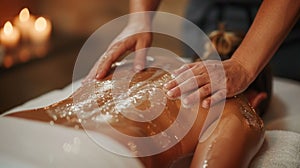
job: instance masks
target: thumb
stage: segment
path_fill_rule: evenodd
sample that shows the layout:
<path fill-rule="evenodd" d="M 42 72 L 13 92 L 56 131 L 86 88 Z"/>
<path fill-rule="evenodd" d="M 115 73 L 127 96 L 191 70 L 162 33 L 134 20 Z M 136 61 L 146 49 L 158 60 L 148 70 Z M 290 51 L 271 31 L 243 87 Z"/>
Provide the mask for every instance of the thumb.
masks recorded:
<path fill-rule="evenodd" d="M 137 43 L 136 48 L 136 50 L 134 62 L 134 69 L 136 72 L 140 71 L 145 68 L 146 64 L 146 60 L 147 48 L 146 44 L 142 43 Z"/>

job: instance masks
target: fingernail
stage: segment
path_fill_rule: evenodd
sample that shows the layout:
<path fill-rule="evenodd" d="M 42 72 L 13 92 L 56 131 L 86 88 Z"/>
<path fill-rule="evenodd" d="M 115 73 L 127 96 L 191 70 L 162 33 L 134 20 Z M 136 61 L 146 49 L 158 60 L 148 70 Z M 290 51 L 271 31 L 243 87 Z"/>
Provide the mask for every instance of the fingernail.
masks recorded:
<path fill-rule="evenodd" d="M 135 72 L 138 72 L 142 70 L 142 66 L 140 65 L 136 65 L 135 68 Z"/>
<path fill-rule="evenodd" d="M 173 73 L 175 76 L 178 75 L 179 72 L 186 69 L 186 66 L 181 66 L 181 67 L 173 71 Z"/>
<path fill-rule="evenodd" d="M 185 68 L 183 67 L 179 67 L 181 68 L 176 69 L 172 72 L 177 73 L 181 70 Z"/>
<path fill-rule="evenodd" d="M 101 75 L 100 77 L 100 74 L 97 74 L 95 78 L 98 79 L 100 79 Z"/>
<path fill-rule="evenodd" d="M 175 78 L 176 77 L 178 76 L 178 71 L 180 70 L 175 70 L 171 73 L 171 77 Z"/>
<path fill-rule="evenodd" d="M 202 107 L 207 109 L 208 107 L 209 109 L 209 102 L 207 101 L 203 101 L 202 103 Z"/>
<path fill-rule="evenodd" d="M 168 91 L 167 94 L 169 97 L 173 97 L 173 93 L 174 94 L 172 91 Z"/>
<path fill-rule="evenodd" d="M 176 78 L 176 74 L 175 76 L 172 72 L 171 74 L 171 78 L 174 79 Z"/>
<path fill-rule="evenodd" d="M 165 86 L 163 86 L 165 89 L 169 89 L 170 86 L 170 82 L 167 83 L 163 85 Z"/>
<path fill-rule="evenodd" d="M 184 100 L 182 101 L 184 105 L 189 105 L 189 103 L 188 99 L 184 98 L 186 99 L 182 99 Z"/>

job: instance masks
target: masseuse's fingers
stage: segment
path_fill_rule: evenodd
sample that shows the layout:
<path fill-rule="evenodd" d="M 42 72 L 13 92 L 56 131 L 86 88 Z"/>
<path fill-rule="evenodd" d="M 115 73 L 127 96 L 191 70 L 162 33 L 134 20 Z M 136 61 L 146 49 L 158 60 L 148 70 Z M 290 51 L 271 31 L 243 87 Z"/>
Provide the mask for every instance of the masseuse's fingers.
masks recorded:
<path fill-rule="evenodd" d="M 140 71 L 145 68 L 146 60 L 147 48 L 151 43 L 152 35 L 148 33 L 140 33 L 142 34 L 138 34 L 141 36 L 139 42 L 138 40 L 136 46 L 135 51 L 136 51 L 135 55 L 134 64 L 134 69 L 136 72 Z"/>
<path fill-rule="evenodd" d="M 185 64 L 183 65 L 179 68 L 173 71 L 172 76 L 173 74 L 176 78 L 177 77 L 177 81 L 179 78 L 177 76 L 186 71 L 193 67 L 197 64 L 197 62 L 193 62 L 195 63 Z M 175 87 L 176 85 L 177 87 L 177 83 L 175 79 L 173 80 L 172 80 L 165 84 L 164 87 L 165 89 L 169 90 Z"/>
<path fill-rule="evenodd" d="M 99 80 L 105 77 L 107 73 L 110 69 L 112 64 L 124 53 L 131 48 L 131 46 L 133 42 L 129 41 L 123 42 L 124 41 L 119 41 L 121 42 L 118 42 L 108 49 L 100 59 L 100 64 L 99 62 L 95 78 Z"/>
<path fill-rule="evenodd" d="M 85 83 L 91 80 L 95 79 L 99 80 L 104 78 L 106 76 L 110 69 L 112 64 L 121 56 L 127 51 L 131 50 L 135 50 L 137 51 L 134 62 L 134 70 L 139 71 L 145 67 L 146 57 L 146 49 L 151 43 L 152 39 L 152 35 L 150 32 L 142 33 L 136 33 L 140 31 L 136 30 L 133 30 L 129 25 L 129 28 L 124 29 L 122 33 L 114 40 L 108 48 L 106 52 L 101 56 L 87 76 L 83 82 L 84 83 Z"/>
<path fill-rule="evenodd" d="M 83 83 L 87 83 L 90 80 L 94 79 L 98 79 L 99 80 L 104 78 L 109 70 L 110 70 L 111 66 L 115 61 L 120 56 L 125 52 L 127 51 L 130 45 L 130 42 L 124 43 L 126 42 L 121 41 L 117 41 L 119 42 L 112 43 L 106 51 L 99 59 L 87 76 L 84 80 Z"/>
<path fill-rule="evenodd" d="M 183 99 L 183 104 L 189 106 L 198 102 L 202 102 L 201 105 L 204 108 L 209 108 L 209 107 L 214 105 L 223 100 L 226 96 L 226 89 L 221 89 L 216 92 L 212 94 L 211 93 L 211 86 L 208 84 L 195 91 L 190 94 Z"/>
<path fill-rule="evenodd" d="M 227 93 L 226 89 L 221 89 L 217 91 L 217 92 L 206 98 L 202 101 L 202 107 L 206 108 L 210 108 L 208 107 L 212 106 L 221 101 L 224 100 L 225 96 L 226 98 L 226 91 Z"/>
<path fill-rule="evenodd" d="M 83 82 L 84 83 L 88 82 L 89 80 L 96 79 L 100 80 L 100 79 L 104 78 L 106 74 L 109 70 L 111 67 L 111 66 L 115 59 L 117 59 L 119 53 L 120 53 L 125 50 L 123 46 L 119 43 L 115 43 L 117 44 L 112 45 L 99 59 L 94 66 L 88 75 Z"/>
<path fill-rule="evenodd" d="M 164 85 L 164 87 L 166 90 L 170 90 L 177 86 L 179 82 L 180 83 L 182 82 L 186 79 L 191 77 L 194 76 L 191 72 L 192 71 L 186 71 L 189 70 L 194 66 L 194 63 L 190 64 L 186 64 L 180 67 L 179 69 L 175 70 L 174 70 L 173 74 L 176 78 L 170 81 Z M 183 73 L 184 72 L 186 73 Z"/>
<path fill-rule="evenodd" d="M 138 72 L 145 68 L 146 60 L 146 49 L 139 49 L 141 50 L 137 50 L 135 54 L 134 63 L 134 68 L 135 72 Z"/>
<path fill-rule="evenodd" d="M 191 105 L 195 103 L 199 102 L 211 94 L 211 85 L 209 84 L 207 84 L 205 85 L 191 93 L 183 98 L 183 104 L 187 105 Z"/>
<path fill-rule="evenodd" d="M 185 70 L 179 70 L 180 72 L 175 79 L 166 84 L 167 94 L 171 97 L 177 97 L 181 95 L 185 96 L 183 103 L 190 104 L 195 102 L 196 96 L 200 96 L 202 101 L 203 99 L 202 106 L 206 108 L 226 98 L 227 97 L 231 97 L 240 93 L 244 91 L 249 85 L 253 81 L 253 77 L 249 76 L 249 72 L 245 69 L 243 65 L 236 60 L 232 58 L 223 62 L 219 61 L 211 60 L 195 63 L 192 67 L 191 65 L 187 66 L 189 68 L 182 68 Z"/>
<path fill-rule="evenodd" d="M 223 99 L 227 96 L 221 96 L 223 92 L 218 92 L 223 89 L 224 89 L 226 84 L 226 80 L 224 71 L 223 66 L 220 61 L 215 61 L 212 60 L 203 62 L 198 62 L 190 64 L 183 66 L 177 70 L 175 70 L 176 78 L 165 85 L 168 90 L 167 95 L 174 98 L 179 96 L 184 95 L 183 103 L 187 105 L 193 104 L 197 101 L 207 99 L 202 104 L 203 107 L 208 107 L 212 102 L 212 104 Z M 207 73 L 209 69 L 210 73 Z M 209 98 L 212 97 L 213 99 Z"/>
<path fill-rule="evenodd" d="M 178 75 L 183 72 L 193 67 L 197 64 L 197 62 L 193 62 L 195 63 L 185 64 L 178 69 L 174 70 L 173 75 L 177 76 Z"/>
<path fill-rule="evenodd" d="M 190 78 L 179 84 L 175 87 L 173 88 L 169 91 L 167 93 L 169 97 L 177 97 L 181 95 L 192 91 L 199 88 L 200 87 L 208 83 L 208 80 L 205 79 L 207 75 L 205 74 L 200 74 L 202 75 L 197 75 L 193 76 Z"/>
<path fill-rule="evenodd" d="M 175 79 L 166 84 L 165 88 L 170 91 L 167 92 L 168 96 L 173 97 L 177 97 L 181 95 L 196 89 L 210 82 L 205 67 L 199 62 L 195 63 L 197 64 L 189 64 L 180 68 L 177 70 L 175 70 L 175 73 L 181 72 L 181 73 L 177 75 Z M 186 70 L 184 72 L 183 68 L 184 69 Z"/>

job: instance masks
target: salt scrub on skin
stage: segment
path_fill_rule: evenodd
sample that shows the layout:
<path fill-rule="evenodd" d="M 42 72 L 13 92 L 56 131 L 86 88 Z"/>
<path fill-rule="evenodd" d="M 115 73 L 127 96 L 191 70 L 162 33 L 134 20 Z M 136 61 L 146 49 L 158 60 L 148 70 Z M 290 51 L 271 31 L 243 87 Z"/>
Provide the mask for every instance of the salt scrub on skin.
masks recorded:
<path fill-rule="evenodd" d="M 72 96 L 73 98 L 62 104 L 61 103 L 55 104 L 50 107 L 46 107 L 45 109 L 54 122 L 53 121 L 52 125 L 61 119 L 66 119 L 69 123 L 78 124 L 84 124 L 84 128 L 87 124 L 93 128 L 97 128 L 104 124 L 109 123 L 113 125 L 120 122 L 129 117 L 138 121 L 145 120 L 147 131 L 150 135 L 156 135 L 159 131 L 156 124 L 146 119 L 155 117 L 156 118 L 158 116 L 148 116 L 147 112 L 151 114 L 151 111 L 157 111 L 161 112 L 167 110 L 166 105 L 167 97 L 165 96 L 157 97 L 157 95 L 165 94 L 163 90 L 163 84 L 172 79 L 170 74 L 157 73 L 145 81 L 136 82 L 132 81 L 129 88 L 126 92 L 116 96 L 112 89 L 120 90 L 123 86 L 123 79 L 101 81 L 92 81 L 80 89 L 76 94 Z M 159 142 L 156 142 L 163 146 L 168 146 L 171 140 Z M 173 137 L 173 135 L 167 135 L 163 138 L 169 137 L 168 138 L 179 140 L 177 136 Z M 169 124 L 178 124 L 170 119 Z M 151 102 L 146 106 L 142 105 L 148 101 Z M 142 114 L 139 110 L 143 110 Z"/>
<path fill-rule="evenodd" d="M 113 80 L 107 80 L 103 82 L 93 81 L 87 84 L 94 87 L 84 87 L 89 88 L 88 90 L 84 89 L 79 93 L 82 95 L 78 96 L 74 95 L 75 99 L 72 103 L 68 103 L 63 106 L 53 105 L 54 108 L 48 108 L 46 109 L 48 113 L 55 121 L 58 117 L 60 118 L 64 118 L 68 116 L 78 116 L 80 120 L 92 120 L 95 122 L 104 122 L 111 121 L 109 122 L 119 121 L 118 117 L 119 111 L 130 113 L 129 115 L 133 115 L 138 118 L 144 118 L 145 116 L 138 115 L 139 113 L 135 108 L 144 102 L 148 100 L 152 103 L 150 108 L 158 108 L 156 107 L 164 103 L 166 100 L 163 99 L 158 101 L 151 100 L 155 97 L 155 92 L 158 88 L 162 90 L 164 83 L 172 79 L 171 75 L 165 74 L 157 80 L 152 81 L 152 83 L 146 82 L 145 81 L 141 82 L 135 83 L 129 88 L 128 92 L 117 95 L 116 98 L 112 98 L 113 93 L 109 91 L 113 88 L 121 87 Z M 106 102 L 103 104 L 97 104 L 100 102 Z M 152 78 L 156 78 L 155 74 Z"/>
<path fill-rule="evenodd" d="M 256 117 L 258 116 L 254 115 L 252 111 L 256 111 L 255 110 L 250 104 L 247 106 L 241 102 L 243 102 L 243 101 L 241 97 L 236 96 L 234 97 L 240 104 L 240 110 L 249 127 L 261 129 L 263 129 L 264 125 L 263 126 L 263 122 L 259 122 L 260 120 Z"/>

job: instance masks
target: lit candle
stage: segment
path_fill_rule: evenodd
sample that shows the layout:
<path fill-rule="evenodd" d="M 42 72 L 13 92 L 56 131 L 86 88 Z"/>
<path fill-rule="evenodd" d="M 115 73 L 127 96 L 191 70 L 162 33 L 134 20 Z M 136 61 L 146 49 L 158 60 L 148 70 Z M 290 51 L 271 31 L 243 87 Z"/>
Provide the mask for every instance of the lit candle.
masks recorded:
<path fill-rule="evenodd" d="M 51 33 L 52 25 L 51 27 L 51 22 L 47 19 L 43 17 L 38 17 L 34 23 L 34 27 L 31 32 L 31 39 L 34 43 L 47 42 L 50 37 Z"/>
<path fill-rule="evenodd" d="M 28 39 L 30 34 L 30 30 L 33 28 L 34 20 L 34 16 L 30 15 L 29 9 L 27 8 L 25 8 L 21 10 L 18 16 L 18 17 L 15 18 L 14 23 L 20 30 L 22 35 L 24 39 Z"/>
<path fill-rule="evenodd" d="M 17 45 L 20 39 L 20 33 L 18 29 L 12 26 L 11 22 L 7 21 L 4 26 L 3 29 L 0 30 L 0 38 L 1 44 L 2 44 L 7 47 L 13 47 Z"/>

